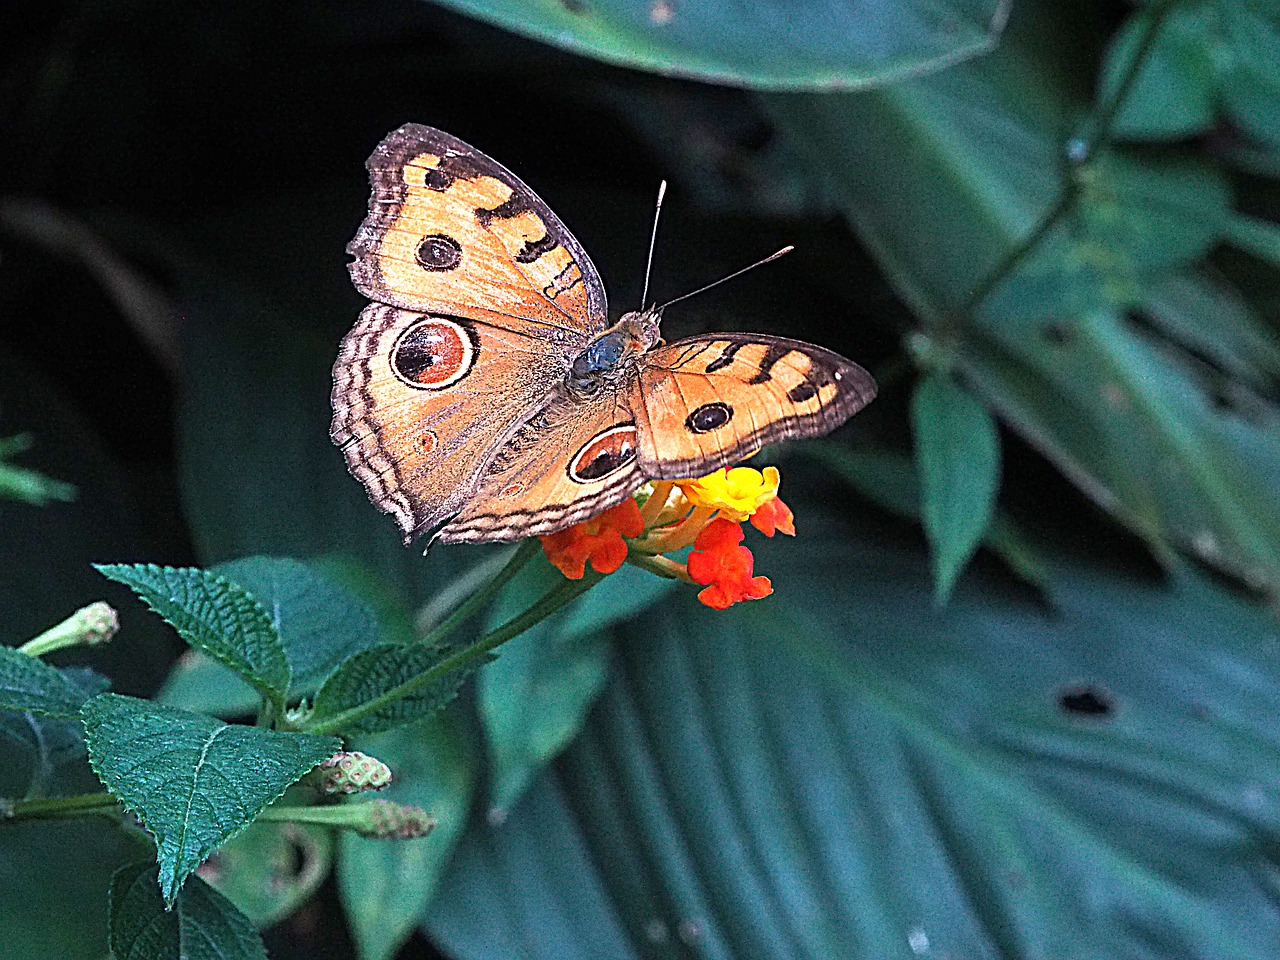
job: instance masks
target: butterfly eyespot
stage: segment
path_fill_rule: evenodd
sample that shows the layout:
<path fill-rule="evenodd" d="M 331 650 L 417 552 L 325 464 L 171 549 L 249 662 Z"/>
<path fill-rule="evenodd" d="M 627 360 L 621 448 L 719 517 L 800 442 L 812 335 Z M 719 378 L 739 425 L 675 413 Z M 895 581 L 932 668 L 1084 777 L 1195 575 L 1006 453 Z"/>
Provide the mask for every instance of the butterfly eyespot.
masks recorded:
<path fill-rule="evenodd" d="M 437 444 L 437 438 L 433 431 L 427 430 L 421 433 L 415 440 L 415 445 L 418 451 L 424 455 L 430 454 L 435 448 Z"/>
<path fill-rule="evenodd" d="M 432 272 L 443 272 L 455 269 L 461 261 L 462 253 L 460 244 L 454 238 L 441 234 L 425 236 L 419 243 L 415 253 L 415 258 L 422 267 Z"/>
<path fill-rule="evenodd" d="M 733 415 L 733 408 L 722 402 L 716 401 L 699 407 L 690 414 L 685 422 L 687 429 L 694 433 L 701 434 L 717 429 L 730 421 Z"/>
<path fill-rule="evenodd" d="M 412 324 L 401 335 L 391 353 L 391 367 L 397 377 L 410 386 L 423 389 L 439 390 L 454 385 L 470 372 L 474 363 L 476 351 L 471 335 L 463 326 L 451 320 L 429 317 Z"/>
<path fill-rule="evenodd" d="M 587 483 L 601 480 L 621 470 L 636 458 L 636 427 L 632 424 L 624 424 L 607 429 L 587 442 L 570 461 L 568 471 L 570 479 L 578 483 Z"/>
<path fill-rule="evenodd" d="M 499 492 L 499 498 L 509 498 L 514 496 L 521 492 L 523 485 L 519 483 L 512 483 Z"/>

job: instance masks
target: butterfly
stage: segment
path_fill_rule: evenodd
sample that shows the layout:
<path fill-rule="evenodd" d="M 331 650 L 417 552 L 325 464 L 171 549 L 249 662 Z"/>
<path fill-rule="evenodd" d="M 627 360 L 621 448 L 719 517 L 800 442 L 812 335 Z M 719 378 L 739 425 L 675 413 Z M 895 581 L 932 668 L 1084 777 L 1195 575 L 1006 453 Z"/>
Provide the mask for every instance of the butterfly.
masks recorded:
<path fill-rule="evenodd" d="M 424 534 L 433 542 L 502 541 L 552 533 L 600 513 L 651 480 L 700 477 L 784 438 L 822 435 L 843 423 L 875 397 L 874 379 L 858 365 L 824 348 L 786 338 L 744 333 L 706 334 L 666 343 L 659 336 L 664 304 L 627 313 L 610 323 L 603 284 L 586 251 L 544 202 L 501 164 L 444 131 L 409 123 L 386 136 L 367 161 L 372 190 L 367 216 L 348 248 L 351 279 L 370 302 L 341 343 L 333 374 L 331 437 L 374 504 L 395 519 L 407 544 Z"/>

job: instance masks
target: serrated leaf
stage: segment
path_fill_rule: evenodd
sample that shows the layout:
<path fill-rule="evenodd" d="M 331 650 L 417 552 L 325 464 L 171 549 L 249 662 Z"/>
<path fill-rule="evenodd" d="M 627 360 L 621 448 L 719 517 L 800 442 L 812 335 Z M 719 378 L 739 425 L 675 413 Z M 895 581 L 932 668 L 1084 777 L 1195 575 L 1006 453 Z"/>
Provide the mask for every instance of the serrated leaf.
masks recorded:
<path fill-rule="evenodd" d="M 166 904 L 158 893 L 156 865 L 143 862 L 122 867 L 113 878 L 110 891 L 109 936 L 113 960 L 267 960 L 267 954 L 260 936 L 246 917 L 227 899 L 198 878 L 193 878 L 173 904 Z"/>
<path fill-rule="evenodd" d="M 345 832 L 340 836 L 341 852 L 337 872 L 338 888 L 361 960 L 389 960 L 408 938 L 430 898 L 465 827 L 476 782 L 477 757 L 458 709 L 443 712 L 429 721 L 360 739 L 355 746 L 389 764 L 395 774 L 392 784 L 378 796 L 393 802 L 411 804 L 430 810 L 439 824 L 429 837 L 403 841 L 372 839 Z"/>
<path fill-rule="evenodd" d="M 242 587 L 212 573 L 194 568 L 176 568 L 137 564 L 133 565 L 97 565 L 96 569 L 109 578 L 129 586 L 154 611 L 170 623 L 185 641 L 233 669 L 282 709 L 290 681 L 290 668 L 281 639 L 268 613 L 256 599 Z"/>
<path fill-rule="evenodd" d="M 15 797 L 58 796 L 98 789 L 96 778 L 87 765 L 83 724 L 78 711 L 70 718 L 42 717 L 28 711 L 0 711 L 0 754 L 5 760 L 0 766 L 0 796 Z M 79 690 L 82 701 L 105 691 L 109 686 L 108 679 L 87 668 L 69 667 L 58 670 L 64 680 Z"/>
<path fill-rule="evenodd" d="M 262 605 L 281 640 L 291 671 L 291 691 L 294 696 L 309 694 L 343 659 L 382 641 L 377 620 L 367 606 L 350 592 L 302 561 L 285 557 L 253 556 L 217 565 L 214 572 L 244 588 Z"/>
<path fill-rule="evenodd" d="M 247 826 L 292 783 L 341 747 L 336 738 L 229 725 L 206 716 L 115 694 L 102 694 L 85 704 L 83 711 L 91 764 L 104 785 L 131 811 L 136 813 L 157 844 L 162 894 L 171 904 L 188 875 L 215 849 Z"/>
<path fill-rule="evenodd" d="M 943 602 L 950 594 L 956 580 L 987 532 L 993 515 L 1000 474 L 999 436 L 994 420 L 984 407 L 947 374 L 932 374 L 917 384 L 911 408 L 917 462 L 919 466 L 922 520 L 933 551 L 936 597 Z"/>
<path fill-rule="evenodd" d="M 324 684 L 316 696 L 313 712 L 308 721 L 309 726 L 331 729 L 344 735 L 379 732 L 429 717 L 452 700 L 463 682 L 480 664 L 474 663 L 462 669 L 452 670 L 417 687 L 412 693 L 389 702 L 377 710 L 346 722 L 340 715 L 357 708 L 420 676 L 440 663 L 452 650 L 446 647 L 428 647 L 418 644 L 385 644 L 355 655 L 343 663 Z"/>
<path fill-rule="evenodd" d="M 57 669 L 36 658 L 7 647 L 0 647 L 0 710 L 27 711 L 43 716 L 67 719 L 77 718 L 88 695 L 82 688 Z"/>

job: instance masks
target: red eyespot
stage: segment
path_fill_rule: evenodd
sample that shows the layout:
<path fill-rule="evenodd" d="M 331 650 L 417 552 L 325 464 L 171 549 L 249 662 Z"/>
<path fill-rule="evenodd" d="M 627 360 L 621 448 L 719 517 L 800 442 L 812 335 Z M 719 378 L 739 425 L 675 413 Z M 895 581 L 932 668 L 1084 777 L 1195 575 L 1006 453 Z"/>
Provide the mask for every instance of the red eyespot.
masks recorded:
<path fill-rule="evenodd" d="M 600 480 L 617 472 L 632 462 L 636 455 L 636 429 L 632 423 L 609 428 L 591 439 L 570 461 L 568 473 L 571 479 L 578 483 L 587 483 Z"/>
<path fill-rule="evenodd" d="M 434 317 L 425 317 L 407 328 L 400 336 L 391 354 L 391 366 L 396 375 L 410 386 L 427 389 L 442 389 L 458 382 L 469 373 L 474 364 L 476 350 L 471 335 L 462 325 L 452 320 Z"/>

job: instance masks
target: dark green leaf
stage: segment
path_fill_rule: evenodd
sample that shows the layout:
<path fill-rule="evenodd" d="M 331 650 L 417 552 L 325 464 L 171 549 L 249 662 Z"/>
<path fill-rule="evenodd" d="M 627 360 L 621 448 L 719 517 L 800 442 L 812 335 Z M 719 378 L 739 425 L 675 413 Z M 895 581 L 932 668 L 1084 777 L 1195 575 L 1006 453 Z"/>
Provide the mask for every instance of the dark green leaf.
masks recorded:
<path fill-rule="evenodd" d="M 1000 450 L 997 426 L 985 408 L 947 374 L 932 374 L 917 384 L 911 408 L 917 462 L 919 462 L 923 523 L 932 547 L 936 596 L 943 601 L 950 595 L 956 580 L 988 530 L 993 515 L 1000 476 Z"/>
<path fill-rule="evenodd" d="M 136 813 L 157 844 L 162 893 L 171 904 L 186 878 L 213 850 L 250 824 L 267 805 L 282 795 L 285 789 L 322 760 L 341 748 L 338 739 L 225 724 L 213 718 L 114 694 L 103 694 L 89 701 L 83 710 L 91 764 L 105 786 L 131 811 Z"/>
<path fill-rule="evenodd" d="M 1182 571 L 1163 581 L 1036 542 L 1051 571 L 1050 604 L 977 570 L 945 611 L 933 607 L 927 560 L 919 553 L 867 532 L 845 542 L 804 539 L 771 545 L 775 596 L 716 615 L 680 591 L 626 633 L 617 674 L 575 744 L 501 825 L 478 823 L 468 832 L 425 923 L 445 952 L 462 960 L 518 955 L 533 960 L 694 954 L 707 957 L 877 957 L 906 960 L 928 955 L 1009 960 L 1064 958 L 1243 960 L 1269 955 L 1279 933 L 1270 853 L 1280 835 L 1280 726 L 1274 710 L 1280 666 L 1273 621 L 1210 581 Z"/>
<path fill-rule="evenodd" d="M 59 670 L 36 658 L 7 647 L 0 647 L 0 710 L 28 711 L 41 716 L 64 718 L 77 718 L 88 694 Z"/>
<path fill-rule="evenodd" d="M 328 876 L 332 861 L 335 837 L 333 829 L 297 824 L 258 821 L 254 823 L 219 848 L 209 860 L 211 870 L 201 875 L 245 915 L 254 926 L 264 929 L 285 918 L 313 896 Z"/>
<path fill-rule="evenodd" d="M 324 684 L 316 696 L 313 713 L 308 722 L 313 726 L 341 721 L 334 729 L 345 735 L 383 731 L 429 717 L 454 698 L 462 683 L 478 664 L 459 670 L 452 670 L 417 687 L 412 693 L 389 701 L 372 712 L 350 721 L 342 719 L 343 713 L 357 708 L 420 676 L 442 662 L 452 652 L 449 648 L 429 647 L 418 644 L 386 644 L 362 652 L 345 661 Z"/>
<path fill-rule="evenodd" d="M 499 811 L 513 805 L 541 768 L 564 749 L 580 729 L 586 713 L 604 685 L 610 653 L 608 628 L 640 613 L 664 596 L 676 583 L 625 565 L 565 610 L 505 644 L 498 658 L 484 667 L 478 679 L 480 713 L 492 752 L 492 802 Z M 488 617 L 490 630 L 517 616 L 564 579 L 563 575 L 539 556 L 504 591 Z"/>
<path fill-rule="evenodd" d="M 249 716 L 258 710 L 262 702 L 257 691 L 238 674 L 196 650 L 188 650 L 177 661 L 156 698 L 158 702 L 185 709 L 226 718 Z"/>
<path fill-rule="evenodd" d="M 358 740 L 358 748 L 390 765 L 394 783 L 379 795 L 392 802 L 418 805 L 432 812 L 439 825 L 428 837 L 402 841 L 363 838 L 349 832 L 342 833 L 337 877 L 339 889 L 361 960 L 390 960 L 418 923 L 423 907 L 433 895 L 449 857 L 466 824 L 476 778 L 476 759 L 458 711 L 447 711 L 430 720 Z"/>
<path fill-rule="evenodd" d="M 295 695 L 309 694 L 346 657 L 381 642 L 378 623 L 371 611 L 356 597 L 329 578 L 317 572 L 312 565 L 290 558 L 255 556 L 218 565 L 213 571 L 250 592 L 267 612 L 282 642 L 291 670 L 291 692 Z"/>
<path fill-rule="evenodd" d="M 137 593 L 150 608 L 170 623 L 184 640 L 237 672 L 279 707 L 283 706 L 290 679 L 290 668 L 278 633 L 268 613 L 254 597 L 240 586 L 212 573 L 194 568 L 176 568 L 137 564 L 133 565 L 98 565 L 97 569 L 110 579 L 126 584 Z"/>
<path fill-rule="evenodd" d="M 657 3 L 640 6 L 614 0 L 596 0 L 590 4 L 549 0 L 445 0 L 445 5 L 534 38 L 615 63 L 721 83 L 767 89 L 851 89 L 933 69 L 983 51 L 993 44 L 1007 14 L 1007 4 L 993 0 L 948 0 L 942 3 L 902 2 L 890 7 L 835 8 L 813 3 L 796 5 L 764 0 L 735 5 Z"/>
<path fill-rule="evenodd" d="M 266 950 L 257 932 L 247 918 L 228 900 L 198 878 L 193 878 L 174 903 L 166 903 L 158 893 L 156 866 L 143 862 L 122 867 L 113 878 L 110 895 L 110 943 L 113 960 L 267 960 Z"/>
<path fill-rule="evenodd" d="M 0 712 L 0 797 L 35 797 L 87 792 L 98 789 L 97 781 L 87 764 L 83 724 L 78 709 L 72 717 L 62 719 L 25 712 Z M 110 685 L 106 678 L 89 669 L 73 667 L 58 670 L 63 680 L 79 690 L 82 701 L 105 691 Z"/>
<path fill-rule="evenodd" d="M 1215 382 L 1197 356 L 1181 345 L 1216 337 L 1214 309 L 1140 324 L 1131 319 L 1132 306 L 1154 304 L 1143 287 L 1212 239 L 1207 228 L 1225 201 L 1219 173 L 1128 154 L 1123 163 L 1139 167 L 1116 180 L 1111 158 L 1095 158 L 1096 190 L 1117 192 L 1111 215 L 1116 238 L 1105 238 L 1105 204 L 1065 217 L 991 294 L 966 311 L 966 302 L 1033 231 L 1081 172 L 1063 157 L 1062 118 L 1089 114 L 1075 58 L 1080 26 L 1060 4 L 1030 6 L 991 56 L 933 75 L 855 97 L 792 97 L 769 102 L 816 170 L 834 181 L 843 209 L 927 325 L 957 326 L 957 370 L 993 413 L 1052 460 L 1093 499 L 1162 550 L 1172 544 L 1262 586 L 1280 584 L 1280 501 L 1268 493 L 1280 471 L 1280 440 L 1270 425 L 1280 413 L 1273 399 L 1236 404 L 1236 383 Z M 1197 334 L 1171 342 L 1159 331 L 1198 323 Z M 1213 296 L 1199 278 L 1190 281 L 1197 297 Z M 1187 215 L 1185 243 L 1178 210 Z"/>

